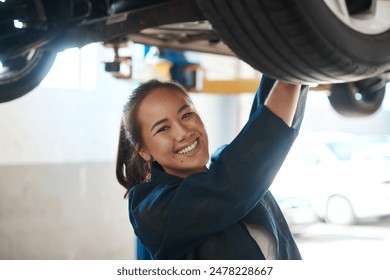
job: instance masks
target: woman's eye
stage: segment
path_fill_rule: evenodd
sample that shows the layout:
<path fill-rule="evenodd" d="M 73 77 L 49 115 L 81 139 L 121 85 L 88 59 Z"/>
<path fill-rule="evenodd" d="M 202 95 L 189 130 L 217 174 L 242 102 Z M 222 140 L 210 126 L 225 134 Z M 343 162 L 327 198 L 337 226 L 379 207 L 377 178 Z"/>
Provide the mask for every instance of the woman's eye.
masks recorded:
<path fill-rule="evenodd" d="M 168 126 L 164 126 L 160 128 L 157 130 L 157 133 L 163 132 L 167 130 L 168 130 L 169 127 Z"/>
<path fill-rule="evenodd" d="M 183 114 L 182 118 L 184 119 L 189 117 L 194 113 L 192 112 L 186 112 L 188 113 Z"/>

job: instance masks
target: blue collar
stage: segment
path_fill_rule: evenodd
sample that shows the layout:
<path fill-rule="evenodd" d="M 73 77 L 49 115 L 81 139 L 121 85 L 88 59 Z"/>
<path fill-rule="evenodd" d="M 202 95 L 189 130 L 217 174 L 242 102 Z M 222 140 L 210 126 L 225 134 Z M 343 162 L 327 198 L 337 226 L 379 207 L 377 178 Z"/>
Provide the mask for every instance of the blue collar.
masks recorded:
<path fill-rule="evenodd" d="M 158 162 L 154 161 L 152 164 L 151 171 L 151 182 L 154 182 L 160 184 L 165 184 L 180 183 L 183 179 L 183 178 L 173 175 L 169 174 L 164 171 L 162 167 Z"/>

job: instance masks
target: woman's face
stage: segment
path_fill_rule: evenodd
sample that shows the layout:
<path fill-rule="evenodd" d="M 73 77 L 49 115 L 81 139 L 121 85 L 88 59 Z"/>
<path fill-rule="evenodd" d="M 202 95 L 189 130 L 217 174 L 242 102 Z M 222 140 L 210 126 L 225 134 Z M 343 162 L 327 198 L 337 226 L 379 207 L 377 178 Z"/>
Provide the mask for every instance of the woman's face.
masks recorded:
<path fill-rule="evenodd" d="M 185 97 L 176 90 L 162 87 L 154 90 L 145 97 L 141 102 L 137 112 L 137 118 L 141 126 L 141 132 L 144 145 L 140 150 L 140 155 L 147 161 L 154 159 L 162 166 L 167 173 L 184 178 L 196 172 L 206 171 L 206 165 L 209 159 L 208 138 L 204 125 L 198 114 L 188 102 Z"/>

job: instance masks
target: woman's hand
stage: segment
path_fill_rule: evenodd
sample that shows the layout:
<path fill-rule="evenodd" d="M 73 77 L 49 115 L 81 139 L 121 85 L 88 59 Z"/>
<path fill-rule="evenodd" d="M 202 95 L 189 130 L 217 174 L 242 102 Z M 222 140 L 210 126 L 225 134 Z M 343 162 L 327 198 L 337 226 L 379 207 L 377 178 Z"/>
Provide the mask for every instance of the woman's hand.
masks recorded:
<path fill-rule="evenodd" d="M 287 83 L 280 81 L 276 81 L 273 87 L 264 104 L 267 108 L 282 119 L 287 125 L 291 127 L 297 106 L 298 101 L 300 92 L 301 86 L 300 84 L 293 84 Z"/>

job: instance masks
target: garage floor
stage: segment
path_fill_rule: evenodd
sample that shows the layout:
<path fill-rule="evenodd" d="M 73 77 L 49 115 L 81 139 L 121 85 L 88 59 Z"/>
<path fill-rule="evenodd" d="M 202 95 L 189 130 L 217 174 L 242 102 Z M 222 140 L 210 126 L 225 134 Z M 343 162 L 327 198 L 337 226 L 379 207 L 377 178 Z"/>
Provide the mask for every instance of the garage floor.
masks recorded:
<path fill-rule="evenodd" d="M 331 225 L 322 223 L 316 224 L 308 228 L 300 235 L 295 238 L 297 242 L 304 260 L 330 260 L 335 261 L 356 260 L 364 258 L 390 261 L 390 216 L 376 221 L 367 221 L 351 226 L 345 226 Z"/>

